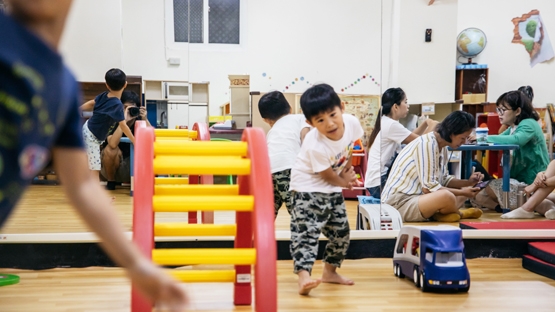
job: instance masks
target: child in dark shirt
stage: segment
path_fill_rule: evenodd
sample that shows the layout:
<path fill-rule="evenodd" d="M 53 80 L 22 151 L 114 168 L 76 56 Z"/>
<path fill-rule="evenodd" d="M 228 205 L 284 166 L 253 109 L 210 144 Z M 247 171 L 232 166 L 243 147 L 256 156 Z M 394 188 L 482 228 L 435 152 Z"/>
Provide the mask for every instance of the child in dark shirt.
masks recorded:
<path fill-rule="evenodd" d="M 101 168 L 101 159 L 100 146 L 106 139 L 111 129 L 117 125 L 121 128 L 123 132 L 131 141 L 134 145 L 134 137 L 126 122 L 126 115 L 129 113 L 127 109 L 124 111 L 123 105 L 120 99 L 123 91 L 127 85 L 125 73 L 119 69 L 112 68 L 108 71 L 105 76 L 106 85 L 109 91 L 103 93 L 97 96 L 94 101 L 94 107 L 92 116 L 83 126 L 83 136 L 87 152 L 89 169 L 96 172 L 95 176 L 98 176 Z"/>
<path fill-rule="evenodd" d="M 6 2 L 12 18 L 0 13 L 0 28 L 2 32 L 0 39 L 0 227 L 3 224 L 34 176 L 46 165 L 51 154 L 63 188 L 74 207 L 102 241 L 102 246 L 117 264 L 125 267 L 132 281 L 149 300 L 158 305 L 167 307 L 169 311 L 183 311 L 187 302 L 186 295 L 178 284 L 149 261 L 125 235 L 107 195 L 98 182 L 90 173 L 80 131 L 79 100 L 78 84 L 73 76 L 64 65 L 57 49 L 63 31 L 65 20 L 71 5 L 71 0 L 10 0 Z"/>

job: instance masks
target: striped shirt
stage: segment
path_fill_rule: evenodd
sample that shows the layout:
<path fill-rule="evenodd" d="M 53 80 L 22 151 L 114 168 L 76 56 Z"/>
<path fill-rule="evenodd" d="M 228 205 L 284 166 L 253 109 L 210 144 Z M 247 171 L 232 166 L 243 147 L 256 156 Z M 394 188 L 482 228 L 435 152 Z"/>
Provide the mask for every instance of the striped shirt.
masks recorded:
<path fill-rule="evenodd" d="M 426 188 L 431 192 L 438 191 L 442 186 L 447 186 L 453 177 L 448 175 L 448 152 L 446 147 L 440 150 L 439 146 L 433 131 L 416 139 L 403 148 L 394 163 L 390 174 L 381 195 L 384 204 L 390 196 L 396 193 L 402 193 L 408 195 L 420 195 L 424 194 L 421 188 Z"/>

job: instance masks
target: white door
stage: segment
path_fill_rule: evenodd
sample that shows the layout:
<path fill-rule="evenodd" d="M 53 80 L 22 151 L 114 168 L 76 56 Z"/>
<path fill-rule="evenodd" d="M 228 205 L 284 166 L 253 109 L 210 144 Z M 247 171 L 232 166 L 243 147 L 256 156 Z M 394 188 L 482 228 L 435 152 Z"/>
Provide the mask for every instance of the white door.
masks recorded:
<path fill-rule="evenodd" d="M 206 105 L 189 105 L 189 115 L 188 119 L 189 123 L 189 128 L 193 127 L 194 123 L 199 122 L 201 122 L 207 124 L 208 116 L 208 106 Z"/>
<path fill-rule="evenodd" d="M 188 126 L 189 116 L 189 105 L 185 103 L 180 103 L 168 102 L 167 114 L 168 118 L 168 129 L 174 129 L 178 126 Z"/>

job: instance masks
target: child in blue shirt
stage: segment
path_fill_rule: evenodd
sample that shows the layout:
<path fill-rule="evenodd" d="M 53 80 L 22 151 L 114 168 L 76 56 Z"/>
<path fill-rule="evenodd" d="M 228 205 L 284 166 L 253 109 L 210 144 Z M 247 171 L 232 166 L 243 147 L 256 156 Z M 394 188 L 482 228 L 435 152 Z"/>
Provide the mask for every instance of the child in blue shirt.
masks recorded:
<path fill-rule="evenodd" d="M 57 50 L 71 2 L 66 0 L 7 0 L 12 19 L 0 12 L 0 28 L 2 32 L 0 39 L 0 228 L 6 220 L 32 179 L 47 163 L 51 155 L 63 188 L 74 207 L 103 242 L 102 246 L 114 261 L 126 269 L 132 281 L 150 301 L 158 305 L 165 306 L 171 311 L 183 311 L 187 302 L 186 295 L 178 284 L 149 261 L 125 235 L 106 193 L 89 171 L 81 133 L 78 84 L 73 76 L 65 66 Z"/>
<path fill-rule="evenodd" d="M 96 172 L 95 176 L 99 177 L 99 173 L 101 168 L 101 154 L 100 149 L 101 145 L 106 139 L 111 129 L 117 125 L 121 128 L 123 132 L 131 141 L 134 145 L 134 137 L 126 122 L 128 111 L 124 109 L 123 105 L 120 99 L 123 91 L 127 85 L 125 73 L 119 69 L 113 68 L 108 71 L 105 76 L 106 85 L 109 91 L 103 93 L 97 96 L 94 101 L 94 107 L 92 116 L 83 126 L 83 135 L 88 157 L 89 169 Z"/>

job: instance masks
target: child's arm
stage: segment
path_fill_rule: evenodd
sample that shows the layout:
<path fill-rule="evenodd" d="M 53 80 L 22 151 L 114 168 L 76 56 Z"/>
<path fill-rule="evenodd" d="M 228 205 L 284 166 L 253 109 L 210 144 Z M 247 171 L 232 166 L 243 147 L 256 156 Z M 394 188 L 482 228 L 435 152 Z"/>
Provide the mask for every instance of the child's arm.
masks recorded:
<path fill-rule="evenodd" d="M 86 112 L 93 111 L 95 103 L 95 100 L 93 99 L 88 101 L 82 105 L 81 104 L 80 108 L 82 112 Z"/>
<path fill-rule="evenodd" d="M 119 127 L 117 127 L 113 133 L 106 138 L 106 141 L 109 147 L 114 148 L 118 147 L 119 144 L 123 133 L 121 128 Z"/>
<path fill-rule="evenodd" d="M 330 166 L 329 168 L 321 172 L 319 172 L 319 175 L 328 183 L 332 185 L 341 187 L 345 188 L 349 188 L 351 187 L 350 182 L 335 173 L 335 172 Z"/>
<path fill-rule="evenodd" d="M 306 135 L 311 129 L 310 127 L 306 127 L 302 129 L 300 133 L 301 145 L 302 143 L 303 142 Z"/>
<path fill-rule="evenodd" d="M 354 186 L 353 182 L 356 181 L 356 174 L 352 166 L 352 158 L 351 158 L 343 170 L 339 175 L 335 173 L 335 171 L 330 167 L 323 171 L 319 173 L 322 178 L 328 183 L 332 185 L 350 189 Z"/>
<path fill-rule="evenodd" d="M 131 141 L 134 145 L 135 140 L 133 135 L 127 124 L 125 120 L 123 120 L 119 122 L 119 127 Z"/>
<path fill-rule="evenodd" d="M 54 148 L 53 153 L 53 159 L 63 187 L 72 204 L 92 230 L 102 239 L 102 246 L 114 261 L 119 265 L 125 267 L 132 281 L 149 300 L 164 305 L 172 311 L 183 311 L 187 302 L 186 295 L 178 284 L 146 258 L 142 254 L 123 234 L 123 229 L 114 210 L 111 206 L 109 198 L 98 182 L 98 178 L 93 176 L 88 169 L 86 152 L 82 150 L 71 148 Z"/>

